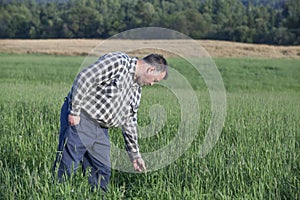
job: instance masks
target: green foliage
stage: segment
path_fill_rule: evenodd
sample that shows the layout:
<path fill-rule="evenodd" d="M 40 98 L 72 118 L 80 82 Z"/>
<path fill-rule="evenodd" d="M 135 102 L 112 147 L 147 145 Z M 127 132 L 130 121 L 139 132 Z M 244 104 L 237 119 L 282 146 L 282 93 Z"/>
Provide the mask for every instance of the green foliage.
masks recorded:
<path fill-rule="evenodd" d="M 299 16 L 300 5 L 298 0 L 291 0 L 287 1 L 275 0 L 271 2 L 261 0 L 257 1 L 227 0 L 205 0 L 201 1 L 193 0 L 186 1 L 174 0 L 166 1 L 152 0 L 148 1 L 134 0 L 89 0 L 81 1 L 77 0 L 67 1 L 37 1 L 30 0 L 26 1 L 0 1 L 0 38 L 107 38 L 123 31 L 134 28 L 152 26 L 168 28 L 176 30 L 196 39 L 212 39 L 236 41 L 240 42 L 261 43 L 285 45 L 295 45 L 300 44 L 300 14 Z"/>
<path fill-rule="evenodd" d="M 299 154 L 300 149 L 299 136 L 300 106 L 299 102 L 300 94 L 299 66 L 300 60 L 284 59 L 265 60 L 261 59 L 228 59 L 215 59 L 222 75 L 227 91 L 227 116 L 221 135 L 216 145 L 206 157 L 200 159 L 199 150 L 210 122 L 210 100 L 205 87 L 194 87 L 200 106 L 200 122 L 197 137 L 184 155 L 167 167 L 147 174 L 130 174 L 113 170 L 109 191 L 105 196 L 109 199 L 297 199 L 299 195 L 299 171 L 300 167 Z M 84 57 L 0 54 L 0 173 L 0 199 L 100 199 L 101 192 L 90 193 L 87 178 L 79 173 L 70 180 L 63 183 L 53 182 L 51 171 L 57 147 L 60 108 Z M 167 112 L 167 123 L 154 137 L 140 139 L 140 151 L 147 152 L 160 148 L 173 139 L 177 124 L 180 122 L 180 112 L 176 98 L 171 92 L 162 87 L 155 86 L 144 88 L 141 107 L 139 111 L 139 124 L 144 125 L 149 123 L 148 108 L 154 104 L 162 105 Z M 188 79 L 192 86 L 203 84 L 186 63 L 177 59 L 168 59 L 172 66 Z M 110 131 L 112 142 L 119 146 L 125 146 L 119 129 Z"/>

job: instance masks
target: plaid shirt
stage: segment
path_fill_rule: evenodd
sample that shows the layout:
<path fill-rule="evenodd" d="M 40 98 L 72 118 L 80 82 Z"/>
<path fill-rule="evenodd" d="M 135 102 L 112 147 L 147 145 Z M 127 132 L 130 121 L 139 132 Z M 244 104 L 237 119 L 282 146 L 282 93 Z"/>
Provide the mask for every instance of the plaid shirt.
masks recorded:
<path fill-rule="evenodd" d="M 78 74 L 73 84 L 70 94 L 70 114 L 75 115 L 79 115 L 82 110 L 86 112 L 89 116 L 95 120 L 101 125 L 107 127 L 122 127 L 123 134 L 127 151 L 131 160 L 140 157 L 137 139 L 137 115 L 138 107 L 140 102 L 142 87 L 137 84 L 134 80 L 137 58 L 133 58 L 123 53 L 117 52 L 113 53 L 109 53 L 99 58 L 95 63 L 84 69 Z"/>

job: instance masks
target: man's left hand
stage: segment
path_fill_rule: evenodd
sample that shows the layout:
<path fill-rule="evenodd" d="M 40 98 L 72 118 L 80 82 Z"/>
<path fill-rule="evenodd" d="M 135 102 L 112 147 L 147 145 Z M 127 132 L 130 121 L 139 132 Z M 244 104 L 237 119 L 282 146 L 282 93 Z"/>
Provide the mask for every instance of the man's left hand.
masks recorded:
<path fill-rule="evenodd" d="M 133 166 L 136 171 L 140 172 L 145 171 L 146 173 L 146 167 L 143 159 L 141 158 L 137 158 L 133 160 Z"/>

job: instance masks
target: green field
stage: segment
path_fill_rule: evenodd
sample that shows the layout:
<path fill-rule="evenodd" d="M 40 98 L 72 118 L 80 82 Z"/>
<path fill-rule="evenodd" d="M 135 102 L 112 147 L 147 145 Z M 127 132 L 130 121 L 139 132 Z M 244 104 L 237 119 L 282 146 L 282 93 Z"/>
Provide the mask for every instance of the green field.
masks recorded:
<path fill-rule="evenodd" d="M 197 95 L 200 109 L 200 121 L 197 136 L 186 152 L 172 164 L 156 171 L 151 171 L 146 174 L 131 174 L 113 169 L 109 191 L 106 195 L 107 199 L 263 199 L 300 199 L 300 66 L 300 59 L 249 59 L 219 58 L 214 60 L 218 67 L 224 81 L 227 99 L 227 115 L 220 138 L 210 153 L 204 158 L 199 158 L 199 151 L 211 118 L 209 97 L 203 79 L 177 59 L 170 59 L 169 63 L 188 78 Z M 0 199 L 100 199 L 99 192 L 90 193 L 87 178 L 79 174 L 65 183 L 53 182 L 51 172 L 58 141 L 59 117 L 60 108 L 84 57 L 37 55 L 0 54 Z M 140 148 L 142 152 L 148 152 L 163 147 L 176 135 L 180 118 L 180 108 L 173 94 L 160 85 L 143 89 L 143 96 L 139 112 L 139 125 L 150 124 L 149 107 L 155 103 L 163 106 L 167 115 L 167 120 L 164 126 L 154 137 L 140 139 Z M 123 148 L 123 140 L 120 130 L 112 129 L 110 133 L 111 141 Z"/>

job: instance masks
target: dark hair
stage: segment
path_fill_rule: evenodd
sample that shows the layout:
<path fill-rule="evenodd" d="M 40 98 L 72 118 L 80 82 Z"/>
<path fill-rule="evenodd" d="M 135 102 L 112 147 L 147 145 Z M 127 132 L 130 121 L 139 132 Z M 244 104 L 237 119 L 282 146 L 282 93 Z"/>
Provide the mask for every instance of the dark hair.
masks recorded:
<path fill-rule="evenodd" d="M 143 62 L 144 61 L 148 64 L 154 66 L 157 72 L 166 72 L 166 73 L 164 77 L 164 79 L 167 79 L 168 75 L 168 65 L 166 60 L 162 55 L 156 54 L 150 54 L 143 58 Z"/>

